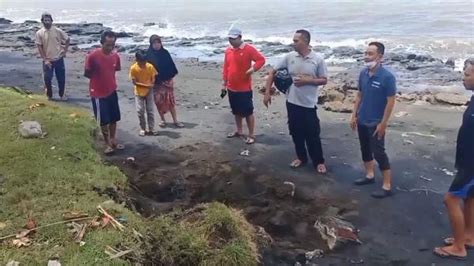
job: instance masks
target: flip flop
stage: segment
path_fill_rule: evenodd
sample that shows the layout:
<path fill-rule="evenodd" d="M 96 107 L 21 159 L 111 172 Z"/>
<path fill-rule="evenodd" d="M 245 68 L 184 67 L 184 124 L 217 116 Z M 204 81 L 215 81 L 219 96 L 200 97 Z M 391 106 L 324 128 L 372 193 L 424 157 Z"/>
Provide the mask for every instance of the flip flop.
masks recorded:
<path fill-rule="evenodd" d="M 302 160 L 297 159 L 293 161 L 290 164 L 290 168 L 297 169 L 295 168 L 299 168 L 305 165 L 307 163 L 300 161 Z"/>
<path fill-rule="evenodd" d="M 452 237 L 448 237 L 443 240 L 443 243 L 447 246 L 452 245 L 454 242 L 454 238 Z M 474 245 L 466 244 L 465 243 L 465 248 L 468 249 L 474 249 Z"/>
<path fill-rule="evenodd" d="M 239 137 L 239 138 L 243 136 L 244 135 L 237 132 L 232 132 L 234 133 L 229 133 L 227 136 L 227 138 L 234 138 Z"/>
<path fill-rule="evenodd" d="M 119 150 L 124 150 L 125 148 L 126 147 L 122 144 L 114 144 L 113 147 L 114 149 Z"/>
<path fill-rule="evenodd" d="M 323 164 L 319 164 L 316 168 L 316 169 L 319 174 L 325 174 L 327 173 L 327 169 L 325 165 Z"/>
<path fill-rule="evenodd" d="M 249 145 L 254 144 L 255 142 L 255 137 L 248 137 L 245 139 L 245 143 Z"/>
<path fill-rule="evenodd" d="M 115 150 L 111 147 L 110 146 L 106 146 L 108 147 L 104 150 L 104 153 L 105 155 L 109 155 L 113 154 Z"/>
<path fill-rule="evenodd" d="M 159 127 L 164 128 L 166 127 L 166 122 L 162 121 L 158 124 Z"/>
<path fill-rule="evenodd" d="M 139 136 L 141 136 L 142 137 L 146 135 L 146 132 L 144 130 L 140 130 L 139 132 Z"/>
<path fill-rule="evenodd" d="M 433 251 L 434 255 L 435 255 L 441 258 L 446 259 L 462 260 L 466 260 L 466 257 L 468 256 L 458 256 L 450 253 L 445 250 L 444 247 L 436 247 Z"/>
<path fill-rule="evenodd" d="M 173 124 L 178 128 L 184 128 L 184 124 L 181 122 L 177 122 Z"/>

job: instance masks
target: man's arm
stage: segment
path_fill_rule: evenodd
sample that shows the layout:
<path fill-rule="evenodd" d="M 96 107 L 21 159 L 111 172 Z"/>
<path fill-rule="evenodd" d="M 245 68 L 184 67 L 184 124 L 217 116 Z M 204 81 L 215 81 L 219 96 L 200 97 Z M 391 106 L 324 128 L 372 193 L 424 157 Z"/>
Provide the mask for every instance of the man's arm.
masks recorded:
<path fill-rule="evenodd" d="M 385 134 L 385 131 L 387 127 L 389 119 L 391 115 L 395 104 L 396 96 L 395 97 L 396 91 L 396 81 L 394 76 L 392 76 L 386 81 L 387 104 L 384 110 L 384 115 L 382 120 L 378 125 L 374 133 L 374 136 L 377 135 L 379 139 L 383 138 Z"/>
<path fill-rule="evenodd" d="M 362 95 L 362 92 L 360 91 L 358 91 L 354 104 L 351 116 L 350 125 L 352 130 L 355 130 L 357 126 L 357 113 L 359 109 Z"/>
<path fill-rule="evenodd" d="M 117 59 L 115 71 L 121 71 L 121 62 L 119 54 L 116 54 L 116 59 L 117 57 L 116 61 Z"/>
<path fill-rule="evenodd" d="M 91 54 L 88 54 L 85 61 L 84 72 L 84 76 L 89 79 L 92 77 L 93 69 L 94 69 L 93 60 L 91 56 Z"/>
<path fill-rule="evenodd" d="M 266 81 L 265 86 L 265 91 L 263 103 L 267 108 L 271 103 L 271 88 L 273 84 L 274 78 L 276 71 L 275 69 L 271 68 L 269 71 Z"/>
<path fill-rule="evenodd" d="M 227 88 L 228 76 L 228 68 L 227 55 L 225 52 L 224 59 L 223 70 L 222 75 L 223 83 L 222 88 L 223 90 Z"/>
<path fill-rule="evenodd" d="M 265 58 L 256 48 L 252 47 L 251 52 L 251 60 L 255 62 L 253 66 L 247 72 L 247 74 L 252 74 L 252 73 L 257 71 L 263 67 L 265 63 Z"/>
<path fill-rule="evenodd" d="M 134 85 L 148 88 L 152 88 L 153 87 L 153 83 L 149 84 L 145 84 L 145 83 L 138 82 L 134 79 L 132 79 L 132 82 Z"/>

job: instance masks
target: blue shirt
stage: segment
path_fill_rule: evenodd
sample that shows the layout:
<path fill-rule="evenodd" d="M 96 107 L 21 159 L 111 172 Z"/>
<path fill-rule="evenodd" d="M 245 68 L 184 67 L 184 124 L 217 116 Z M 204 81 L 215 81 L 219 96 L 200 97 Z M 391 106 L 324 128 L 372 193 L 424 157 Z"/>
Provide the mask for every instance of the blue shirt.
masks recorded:
<path fill-rule="evenodd" d="M 469 104 L 463 116 L 463 120 L 462 125 L 459 131 L 457 140 L 456 157 L 456 168 L 466 170 L 468 175 L 474 175 L 474 96 L 472 97 Z"/>
<path fill-rule="evenodd" d="M 372 76 L 369 75 L 369 69 L 365 68 L 360 72 L 358 86 L 361 93 L 361 101 L 357 115 L 359 124 L 367 126 L 375 126 L 380 123 L 383 119 L 385 108 L 387 104 L 387 98 L 396 95 L 396 80 L 394 75 L 384 67 L 380 65 Z"/>

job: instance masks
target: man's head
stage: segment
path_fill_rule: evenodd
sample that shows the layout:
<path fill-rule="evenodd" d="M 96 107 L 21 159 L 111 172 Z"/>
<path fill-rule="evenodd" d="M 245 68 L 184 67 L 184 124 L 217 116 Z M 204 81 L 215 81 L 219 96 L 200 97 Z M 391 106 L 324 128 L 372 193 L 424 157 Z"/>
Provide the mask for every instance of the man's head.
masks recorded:
<path fill-rule="evenodd" d="M 53 22 L 52 15 L 50 13 L 46 12 L 44 12 L 41 16 L 41 21 L 45 28 L 49 29 L 50 28 L 51 28 Z"/>
<path fill-rule="evenodd" d="M 296 52 L 301 53 L 303 53 L 308 50 L 310 43 L 311 39 L 311 35 L 310 34 L 307 30 L 301 29 L 295 32 L 293 39 L 293 46 Z"/>
<path fill-rule="evenodd" d="M 138 64 L 138 65 L 142 67 L 146 65 L 147 61 L 147 56 L 146 52 L 142 50 L 138 50 L 135 55 L 136 61 Z"/>
<path fill-rule="evenodd" d="M 108 53 L 112 52 L 115 47 L 115 43 L 117 38 L 115 33 L 112 31 L 104 31 L 101 35 L 100 43 L 101 43 L 103 51 L 108 54 Z"/>
<path fill-rule="evenodd" d="M 228 40 L 232 47 L 237 48 L 242 44 L 242 32 L 241 30 L 236 28 L 231 28 L 228 34 Z"/>
<path fill-rule="evenodd" d="M 149 41 L 152 48 L 157 51 L 161 49 L 162 48 L 162 44 L 161 37 L 157 35 L 153 35 L 151 36 Z"/>
<path fill-rule="evenodd" d="M 364 54 L 364 62 L 367 64 L 365 65 L 371 69 L 372 69 L 379 65 L 382 60 L 383 56 L 385 52 L 385 47 L 382 43 L 378 42 L 370 42 Z"/>
<path fill-rule="evenodd" d="M 466 90 L 470 90 L 474 91 L 474 58 L 470 58 L 466 60 L 464 64 L 464 70 L 463 83 Z"/>

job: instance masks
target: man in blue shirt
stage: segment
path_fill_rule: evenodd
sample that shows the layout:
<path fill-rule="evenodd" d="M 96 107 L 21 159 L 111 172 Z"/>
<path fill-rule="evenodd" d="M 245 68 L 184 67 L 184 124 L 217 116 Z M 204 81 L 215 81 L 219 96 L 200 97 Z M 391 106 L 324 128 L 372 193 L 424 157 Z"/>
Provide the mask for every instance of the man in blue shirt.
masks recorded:
<path fill-rule="evenodd" d="M 371 42 L 367 48 L 364 57 L 366 67 L 360 72 L 359 79 L 359 91 L 355 102 L 350 124 L 352 129 L 358 131 L 362 155 L 366 171 L 366 176 L 355 181 L 355 185 L 363 185 L 375 183 L 375 166 L 374 157 L 377 162 L 383 176 L 383 183 L 382 190 L 371 193 L 373 198 L 384 198 L 392 195 L 391 188 L 391 170 L 388 156 L 385 151 L 385 132 L 395 103 L 396 85 L 396 80 L 393 74 L 384 67 L 381 63 L 385 50 L 384 44 L 377 42 Z"/>
<path fill-rule="evenodd" d="M 455 165 L 457 169 L 457 174 L 444 198 L 444 200 L 447 210 L 453 233 L 453 237 L 444 239 L 445 247 L 438 247 L 434 249 L 434 253 L 443 258 L 465 259 L 467 255 L 466 249 L 474 249 L 474 97 L 473 95 L 463 117 L 462 124 L 459 130 L 457 141 Z M 463 84 L 467 90 L 474 91 L 474 57 L 465 61 Z"/>

